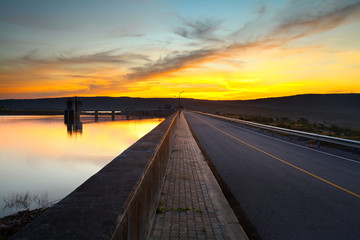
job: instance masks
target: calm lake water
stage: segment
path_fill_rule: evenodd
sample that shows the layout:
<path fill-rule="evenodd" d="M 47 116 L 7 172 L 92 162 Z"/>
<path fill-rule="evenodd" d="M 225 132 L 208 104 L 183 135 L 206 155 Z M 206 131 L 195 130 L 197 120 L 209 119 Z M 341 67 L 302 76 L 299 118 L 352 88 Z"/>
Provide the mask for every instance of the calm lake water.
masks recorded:
<path fill-rule="evenodd" d="M 139 139 L 159 124 L 164 119 L 122 120 L 111 121 L 105 117 L 99 118 L 99 122 L 94 122 L 93 116 L 82 118 L 82 132 L 68 132 L 67 127 L 63 122 L 63 116 L 0 116 L 0 217 L 13 213 L 22 209 L 4 209 L 4 203 L 3 199 L 14 193 L 47 194 L 49 201 L 56 201 L 66 196 L 82 183 L 112 160 Z"/>

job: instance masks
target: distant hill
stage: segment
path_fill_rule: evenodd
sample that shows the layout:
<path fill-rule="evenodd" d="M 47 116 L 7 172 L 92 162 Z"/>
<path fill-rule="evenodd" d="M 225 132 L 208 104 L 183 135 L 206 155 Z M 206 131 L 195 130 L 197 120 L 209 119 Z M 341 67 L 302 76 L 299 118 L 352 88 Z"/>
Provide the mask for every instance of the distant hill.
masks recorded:
<path fill-rule="evenodd" d="M 293 119 L 297 119 L 301 117 L 305 118 L 313 122 L 317 122 L 329 125 L 333 124 L 345 127 L 360 129 L 360 94 L 306 94 L 286 97 L 270 98 L 251 100 L 221 101 L 202 100 L 182 98 L 180 103 L 187 109 L 202 111 L 212 113 L 231 113 L 272 117 L 288 117 Z M 178 105 L 178 99 L 172 98 L 154 98 L 106 97 L 82 97 L 83 105 L 83 110 L 119 110 L 127 108 L 140 109 L 157 109 L 167 104 L 174 106 Z M 0 107 L 14 109 L 49 110 L 64 110 L 66 107 L 66 102 L 67 98 L 47 98 L 43 99 L 22 99 L 0 100 Z"/>
<path fill-rule="evenodd" d="M 195 101 L 187 100 L 185 107 L 190 109 L 214 113 L 218 112 L 223 113 L 231 113 L 251 115 L 256 115 L 270 117 L 288 117 L 294 119 L 302 117 L 314 122 L 322 123 L 326 125 L 334 124 L 335 125 L 357 129 L 360 129 L 360 94 L 308 94 L 285 97 L 271 98 L 242 101 Z"/>
<path fill-rule="evenodd" d="M 164 107 L 165 104 L 170 104 L 175 105 L 175 99 L 149 98 L 141 98 L 119 97 L 79 97 L 83 103 L 83 110 L 119 110 L 127 108 L 140 109 L 157 109 L 160 107 Z M 40 99 L 18 99 L 0 100 L 0 107 L 14 109 L 20 109 L 43 110 L 65 110 L 66 106 L 67 98 L 44 98 Z"/>

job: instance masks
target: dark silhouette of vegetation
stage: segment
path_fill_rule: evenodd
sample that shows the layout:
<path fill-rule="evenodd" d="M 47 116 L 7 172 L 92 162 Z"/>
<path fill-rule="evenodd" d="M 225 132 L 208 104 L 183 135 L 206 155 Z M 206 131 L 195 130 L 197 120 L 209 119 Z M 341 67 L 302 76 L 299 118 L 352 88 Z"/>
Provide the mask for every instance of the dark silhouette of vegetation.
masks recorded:
<path fill-rule="evenodd" d="M 287 117 L 274 118 L 261 116 L 245 115 L 227 113 L 223 116 L 254 122 L 284 128 L 313 133 L 325 135 L 330 136 L 345 138 L 355 140 L 360 140 L 360 130 L 355 130 L 350 128 L 342 127 L 334 125 L 327 126 L 321 123 L 311 122 L 309 120 L 302 117 L 296 120 L 291 119 Z"/>
<path fill-rule="evenodd" d="M 26 193 L 12 193 L 2 197 L 2 199 L 4 203 L 4 209 L 7 208 L 25 209 L 29 209 L 33 202 L 36 204 L 38 208 L 45 208 L 49 207 L 50 203 L 49 204 L 48 196 L 47 192 L 30 194 L 29 192 L 24 192 Z"/>
<path fill-rule="evenodd" d="M 24 211 L 20 211 L 15 214 L 7 216 L 0 218 L 0 240 L 8 239 L 20 230 L 37 217 L 41 215 L 47 208 L 52 206 L 56 202 L 49 202 L 47 192 L 39 193 L 32 193 L 27 192 L 23 193 L 12 193 L 1 197 L 4 204 L 4 209 L 9 208 L 21 209 L 25 209 Z M 36 205 L 37 209 L 31 210 L 29 208 Z"/>

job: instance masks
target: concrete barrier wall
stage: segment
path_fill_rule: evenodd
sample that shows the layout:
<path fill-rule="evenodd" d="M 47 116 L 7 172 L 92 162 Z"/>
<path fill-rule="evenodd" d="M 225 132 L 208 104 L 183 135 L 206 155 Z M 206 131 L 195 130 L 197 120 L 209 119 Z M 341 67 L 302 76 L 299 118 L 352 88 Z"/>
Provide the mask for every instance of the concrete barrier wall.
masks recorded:
<path fill-rule="evenodd" d="M 151 224 L 154 217 L 171 149 L 171 143 L 178 115 L 174 113 L 153 130 L 130 147 L 80 186 L 65 198 L 15 235 L 12 239 L 146 239 L 151 229 Z"/>

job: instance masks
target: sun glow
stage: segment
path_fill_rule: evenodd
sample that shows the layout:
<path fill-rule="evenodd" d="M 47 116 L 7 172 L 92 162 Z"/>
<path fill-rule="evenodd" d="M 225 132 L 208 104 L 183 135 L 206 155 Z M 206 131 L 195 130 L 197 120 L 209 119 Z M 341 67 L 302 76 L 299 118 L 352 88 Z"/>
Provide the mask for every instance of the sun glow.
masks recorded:
<path fill-rule="evenodd" d="M 128 13 L 120 2 L 102 6 L 110 15 L 94 21 L 93 12 L 87 9 L 78 12 L 87 20 L 86 24 L 70 14 L 65 18 L 54 11 L 57 20 L 47 22 L 44 18 L 54 9 L 48 8 L 35 0 L 35 13 L 26 12 L 19 16 L 13 5 L 5 6 L 11 10 L 1 12 L 7 20 L 0 20 L 0 30 L 5 33 L 0 41 L 1 46 L 0 67 L 0 98 L 23 98 L 81 96 L 101 96 L 160 97 L 170 98 L 185 89 L 184 97 L 204 99 L 250 99 L 310 93 L 360 93 L 360 46 L 358 41 L 360 24 L 358 7 L 350 7 L 346 1 L 336 4 L 330 3 L 324 11 L 306 15 L 317 3 L 299 3 L 292 1 L 282 4 L 271 1 L 261 8 L 264 12 L 253 12 L 260 6 L 239 2 L 230 4 L 214 1 L 216 8 L 207 10 L 203 8 L 189 9 L 185 0 L 179 5 L 159 6 L 156 2 L 140 6 L 127 3 L 135 13 Z M 21 19 L 32 19 L 34 13 L 43 21 L 25 22 Z M 67 12 L 71 6 L 64 4 L 57 6 Z M 110 28 L 115 20 L 119 25 L 117 29 Z M 123 14 L 113 13 L 112 9 L 119 9 Z M 99 6 L 93 7 L 90 3 L 89 8 L 97 11 Z M 158 14 L 147 14 L 149 9 Z M 223 8 L 223 12 L 216 11 Z"/>

